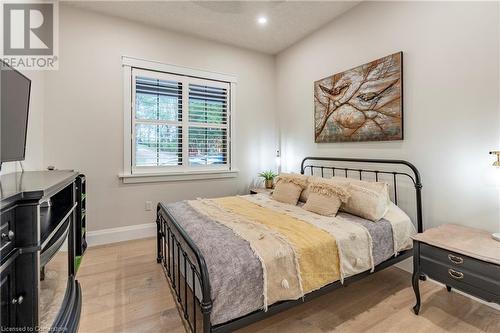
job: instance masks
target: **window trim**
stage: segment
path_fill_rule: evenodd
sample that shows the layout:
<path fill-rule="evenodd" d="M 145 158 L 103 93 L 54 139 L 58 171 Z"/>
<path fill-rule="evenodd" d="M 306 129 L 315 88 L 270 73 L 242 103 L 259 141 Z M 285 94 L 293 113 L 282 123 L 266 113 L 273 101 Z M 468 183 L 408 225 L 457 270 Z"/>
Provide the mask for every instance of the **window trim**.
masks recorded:
<path fill-rule="evenodd" d="M 234 127 L 235 119 L 236 77 L 231 75 L 202 70 L 181 66 L 166 64 L 154 61 L 149 61 L 132 57 L 122 56 L 123 80 L 123 90 L 124 134 L 123 149 L 124 153 L 123 172 L 118 175 L 125 183 L 189 180 L 194 179 L 206 179 L 236 177 L 239 172 L 234 163 L 234 154 L 235 132 Z M 208 168 L 202 167 L 188 167 L 184 166 L 180 167 L 140 167 L 140 170 L 134 168 L 133 163 L 134 151 L 133 142 L 133 99 L 134 95 L 133 88 L 133 69 L 161 72 L 167 75 L 176 75 L 187 76 L 197 79 L 205 79 L 229 83 L 230 93 L 229 92 L 230 119 L 228 126 L 229 133 L 228 162 L 228 166 L 216 166 Z"/>

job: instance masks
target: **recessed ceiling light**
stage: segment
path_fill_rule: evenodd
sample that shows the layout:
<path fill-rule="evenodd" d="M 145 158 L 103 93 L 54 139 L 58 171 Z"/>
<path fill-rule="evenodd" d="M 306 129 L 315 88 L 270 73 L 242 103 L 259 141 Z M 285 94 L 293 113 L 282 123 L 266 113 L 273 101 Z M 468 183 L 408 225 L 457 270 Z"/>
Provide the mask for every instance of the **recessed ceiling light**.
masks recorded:
<path fill-rule="evenodd" d="M 257 20 L 258 24 L 261 25 L 266 25 L 268 21 L 267 18 L 268 17 L 263 16 L 259 16 Z"/>

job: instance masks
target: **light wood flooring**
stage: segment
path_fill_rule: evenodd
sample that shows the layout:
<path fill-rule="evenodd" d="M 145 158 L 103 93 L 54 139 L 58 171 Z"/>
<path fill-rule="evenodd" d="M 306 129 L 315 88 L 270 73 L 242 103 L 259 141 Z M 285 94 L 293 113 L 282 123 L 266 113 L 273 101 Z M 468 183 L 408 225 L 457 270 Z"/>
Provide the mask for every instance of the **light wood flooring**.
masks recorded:
<path fill-rule="evenodd" d="M 396 268 L 389 268 L 354 284 L 240 330 L 240 333 L 267 332 L 284 332 L 288 333 L 301 332 L 373 332 L 500 332 L 500 311 L 494 309 L 454 292 L 448 293 L 445 288 L 428 281 L 420 283 L 423 300 L 420 316 L 415 316 L 411 310 L 414 303 L 414 296 L 410 283 L 410 274 Z M 155 262 L 155 239 L 147 239 L 91 248 L 87 251 L 77 277 L 83 287 L 83 306 L 79 332 L 166 332 L 170 333 L 185 332 L 184 328 L 160 265 Z"/>

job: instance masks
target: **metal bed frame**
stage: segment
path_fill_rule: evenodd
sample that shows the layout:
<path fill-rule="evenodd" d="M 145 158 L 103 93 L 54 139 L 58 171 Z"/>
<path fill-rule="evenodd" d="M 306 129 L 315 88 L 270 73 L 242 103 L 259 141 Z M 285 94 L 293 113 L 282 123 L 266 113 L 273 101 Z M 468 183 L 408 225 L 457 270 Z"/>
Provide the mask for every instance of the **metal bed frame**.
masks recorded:
<path fill-rule="evenodd" d="M 180 311 L 192 332 L 215 333 L 230 332 L 271 316 L 277 313 L 298 305 L 362 279 L 372 273 L 367 271 L 344 279 L 344 284 L 336 281 L 306 295 L 298 300 L 282 301 L 268 307 L 268 311 L 260 310 L 222 324 L 212 325 L 210 318 L 212 309 L 211 288 L 205 259 L 194 242 L 161 202 L 157 205 L 157 262 L 162 264 L 163 269 L 172 289 Z M 415 189 L 416 209 L 416 224 L 418 232 L 423 232 L 421 192 L 422 186 L 419 172 L 414 165 L 404 160 L 370 159 L 323 157 L 305 157 L 301 164 L 301 174 L 305 174 L 308 169 L 312 175 L 316 171 L 320 171 L 323 178 L 326 170 L 331 171 L 331 175 L 348 177 L 354 173 L 362 180 L 364 175 L 371 174 L 377 182 L 380 175 L 387 175 L 391 178 L 394 191 L 394 201 L 397 206 L 398 199 L 398 180 L 401 176 L 410 179 Z M 380 164 L 406 167 L 410 172 L 350 168 L 343 166 L 332 166 L 332 162 Z M 402 252 L 375 266 L 375 272 L 381 270 L 412 256 L 412 249 Z M 313 163 L 323 162 L 329 165 L 318 165 Z"/>

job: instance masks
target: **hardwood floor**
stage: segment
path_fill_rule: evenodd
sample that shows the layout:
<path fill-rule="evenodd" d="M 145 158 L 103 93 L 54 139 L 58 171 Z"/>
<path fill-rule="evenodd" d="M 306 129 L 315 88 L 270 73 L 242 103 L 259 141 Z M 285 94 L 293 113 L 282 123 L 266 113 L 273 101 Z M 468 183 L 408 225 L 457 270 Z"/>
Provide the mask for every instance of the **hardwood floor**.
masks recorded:
<path fill-rule="evenodd" d="M 389 268 L 359 282 L 240 330 L 240 333 L 267 332 L 384 332 L 500 332 L 500 312 L 487 306 L 454 292 L 448 293 L 445 288 L 429 281 L 421 282 L 422 306 L 420 315 L 416 317 L 410 309 L 414 304 L 414 296 L 410 283 L 410 274 L 396 268 Z M 146 239 L 90 248 L 85 256 L 77 277 L 83 287 L 83 305 L 80 332 L 128 332 L 132 333 L 153 332 L 166 332 L 171 333 L 186 332 L 179 315 L 160 265 L 155 262 L 155 239 Z"/>

